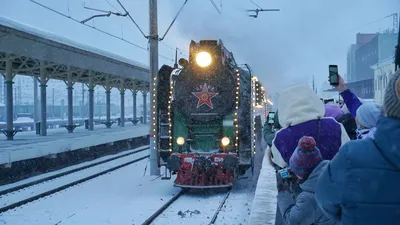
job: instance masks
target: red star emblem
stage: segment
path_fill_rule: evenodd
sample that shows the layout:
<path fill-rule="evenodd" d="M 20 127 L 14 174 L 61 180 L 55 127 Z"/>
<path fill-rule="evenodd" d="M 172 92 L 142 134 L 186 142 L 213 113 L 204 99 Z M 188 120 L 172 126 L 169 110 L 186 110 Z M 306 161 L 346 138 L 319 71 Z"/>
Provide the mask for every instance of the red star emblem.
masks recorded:
<path fill-rule="evenodd" d="M 213 109 L 213 105 L 211 99 L 217 95 L 219 94 L 217 93 L 212 93 L 208 91 L 208 89 L 207 84 L 204 84 L 201 92 L 192 92 L 192 94 L 198 98 L 197 108 L 205 104 L 211 108 L 212 109 Z"/>

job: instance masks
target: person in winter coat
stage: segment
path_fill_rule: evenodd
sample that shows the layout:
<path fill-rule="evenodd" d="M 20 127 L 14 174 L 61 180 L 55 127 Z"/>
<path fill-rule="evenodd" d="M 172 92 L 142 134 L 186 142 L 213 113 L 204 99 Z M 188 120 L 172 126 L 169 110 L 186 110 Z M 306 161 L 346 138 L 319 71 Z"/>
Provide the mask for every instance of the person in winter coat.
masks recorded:
<path fill-rule="evenodd" d="M 357 131 L 356 133 L 357 128 L 357 124 L 355 118 L 350 114 L 352 113 L 346 113 L 341 116 L 337 118 L 336 119 L 337 122 L 341 123 L 344 127 L 351 141 L 352 140 L 356 140 L 357 138 Z"/>
<path fill-rule="evenodd" d="M 340 107 L 339 105 L 335 104 L 326 104 L 324 105 L 325 109 L 325 113 L 324 117 L 331 117 L 336 119 L 337 118 L 343 115 L 344 115 L 344 113 Z"/>
<path fill-rule="evenodd" d="M 278 184 L 278 195 L 277 200 L 283 219 L 284 225 L 331 225 L 338 224 L 333 220 L 327 218 L 318 206 L 315 199 L 315 190 L 320 173 L 325 169 L 329 161 L 323 160 L 320 152 L 316 145 L 315 141 L 313 137 L 304 136 L 300 140 L 297 147 L 289 161 L 291 172 L 296 175 L 299 179 L 303 181 L 300 185 L 302 191 L 298 196 L 294 198 L 292 193 L 282 185 L 282 177 Z"/>
<path fill-rule="evenodd" d="M 304 136 L 312 136 L 316 141 L 317 145 L 321 152 L 323 159 L 330 160 L 335 156 L 341 146 L 350 140 L 343 126 L 334 119 L 330 117 L 324 117 L 325 113 L 324 105 L 308 85 L 297 85 L 284 91 L 280 96 L 278 109 L 279 113 L 279 122 L 283 129 L 277 131 L 270 150 L 271 154 L 270 163 L 274 166 L 285 168 L 289 159 L 297 145 L 300 138 Z"/>
<path fill-rule="evenodd" d="M 358 125 L 357 130 L 357 139 L 373 138 L 373 136 L 376 130 L 376 125 L 378 120 L 381 116 L 382 114 L 380 105 L 373 103 L 368 102 L 363 104 L 357 109 L 356 114 L 356 121 Z"/>
<path fill-rule="evenodd" d="M 272 124 L 269 123 L 269 118 L 267 118 L 267 120 L 264 125 L 262 130 L 264 139 L 269 147 L 271 147 L 273 139 L 274 139 L 276 130 L 282 129 L 279 123 L 278 111 L 276 111 L 274 115 L 274 123 Z"/>
<path fill-rule="evenodd" d="M 397 71 L 391 78 L 386 89 L 383 104 L 385 115 L 378 120 L 377 127 L 374 138 L 352 141 L 342 146 L 339 152 L 332 160 L 321 174 L 316 189 L 316 198 L 317 202 L 323 211 L 328 217 L 337 221 L 342 225 L 396 225 L 400 224 L 400 135 L 400 71 Z"/>

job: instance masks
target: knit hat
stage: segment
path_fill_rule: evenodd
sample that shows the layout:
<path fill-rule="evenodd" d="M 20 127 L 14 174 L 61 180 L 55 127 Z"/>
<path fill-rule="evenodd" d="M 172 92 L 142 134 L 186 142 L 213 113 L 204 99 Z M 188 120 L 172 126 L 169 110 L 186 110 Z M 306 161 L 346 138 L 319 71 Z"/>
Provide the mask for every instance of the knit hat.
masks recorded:
<path fill-rule="evenodd" d="M 365 102 L 357 109 L 356 114 L 356 118 L 359 123 L 364 127 L 369 129 L 376 126 L 376 124 L 379 118 L 382 114 L 381 113 L 381 106 L 377 104 L 370 102 Z"/>
<path fill-rule="evenodd" d="M 325 104 L 325 113 L 324 117 L 330 117 L 337 118 L 343 115 L 344 113 L 340 107 L 339 105 L 335 104 Z"/>
<path fill-rule="evenodd" d="M 398 70 L 390 79 L 387 87 L 386 88 L 383 107 L 384 107 L 384 111 L 387 117 L 395 118 L 400 119 L 400 70 Z"/>
<path fill-rule="evenodd" d="M 308 136 L 304 136 L 298 141 L 298 146 L 293 153 L 289 160 L 290 169 L 293 173 L 302 178 L 307 178 L 312 172 L 317 165 L 323 160 L 321 154 L 319 150 L 316 146 L 315 138 Z"/>

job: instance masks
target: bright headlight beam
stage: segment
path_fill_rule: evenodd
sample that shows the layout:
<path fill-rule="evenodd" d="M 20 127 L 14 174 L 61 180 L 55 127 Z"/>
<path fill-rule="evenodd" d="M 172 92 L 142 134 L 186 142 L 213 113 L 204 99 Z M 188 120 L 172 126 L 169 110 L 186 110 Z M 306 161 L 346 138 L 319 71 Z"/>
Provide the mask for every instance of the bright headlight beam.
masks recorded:
<path fill-rule="evenodd" d="M 178 137 L 176 141 L 178 145 L 182 146 L 185 142 L 184 138 L 182 137 Z"/>
<path fill-rule="evenodd" d="M 221 142 L 222 146 L 226 147 L 228 144 L 229 146 L 230 140 L 228 137 L 223 137 L 225 138 L 222 138 Z"/>
<path fill-rule="evenodd" d="M 196 56 L 196 62 L 198 66 L 202 67 L 206 67 L 210 65 L 212 61 L 211 55 L 207 52 L 199 52 Z"/>

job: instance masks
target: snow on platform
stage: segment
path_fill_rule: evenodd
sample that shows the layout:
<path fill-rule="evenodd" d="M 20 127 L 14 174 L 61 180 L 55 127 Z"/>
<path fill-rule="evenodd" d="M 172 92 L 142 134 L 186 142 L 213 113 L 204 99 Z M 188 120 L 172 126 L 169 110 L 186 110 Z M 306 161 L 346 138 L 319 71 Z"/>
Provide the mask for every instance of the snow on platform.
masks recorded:
<path fill-rule="evenodd" d="M 276 198 L 277 194 L 276 183 L 276 177 L 274 169 L 270 165 L 268 161 L 268 154 L 264 155 L 263 163 L 259 177 L 256 189 L 251 211 L 250 218 L 248 225 L 273 225 L 275 221 L 276 205 L 277 203 Z"/>
<path fill-rule="evenodd" d="M 39 136 L 34 132 L 24 132 L 18 133 L 13 141 L 8 141 L 4 140 L 0 141 L 0 165 L 28 159 L 40 157 L 83 148 L 117 141 L 137 137 L 144 136 L 149 133 L 149 126 L 140 124 L 135 126 L 131 124 L 125 124 L 126 127 L 119 127 L 115 125 L 110 128 L 106 128 L 105 125 L 97 125 L 93 131 L 89 131 L 81 127 L 76 128 L 73 133 L 69 134 L 65 128 L 52 129 L 48 130 L 48 136 Z"/>

